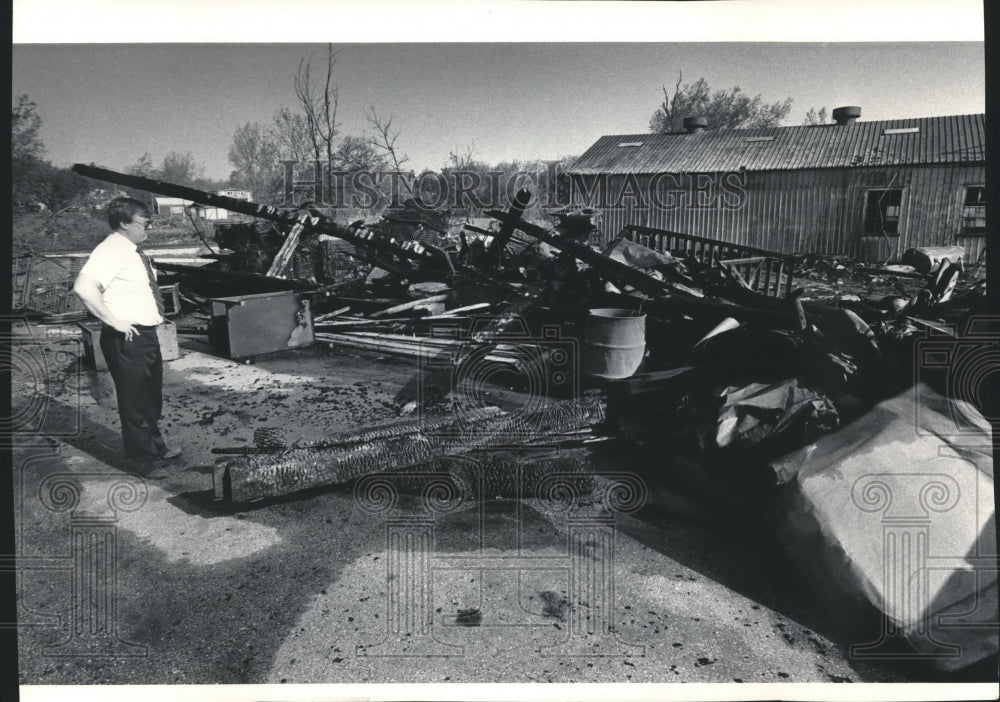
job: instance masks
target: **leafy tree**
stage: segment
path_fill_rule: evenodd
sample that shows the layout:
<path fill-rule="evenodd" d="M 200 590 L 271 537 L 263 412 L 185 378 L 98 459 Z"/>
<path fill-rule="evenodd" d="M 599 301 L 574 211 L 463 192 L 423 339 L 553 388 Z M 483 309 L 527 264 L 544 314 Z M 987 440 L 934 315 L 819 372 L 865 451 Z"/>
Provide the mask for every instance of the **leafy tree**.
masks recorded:
<path fill-rule="evenodd" d="M 366 136 L 347 135 L 341 138 L 339 145 L 334 154 L 334 163 L 337 168 L 350 172 L 363 171 L 374 171 L 384 169 L 388 165 L 384 156 L 375 148 Z"/>
<path fill-rule="evenodd" d="M 806 115 L 803 125 L 820 125 L 829 123 L 827 111 L 825 107 L 821 107 L 818 112 L 814 108 L 810 108 Z"/>
<path fill-rule="evenodd" d="M 146 152 L 132 164 L 125 169 L 128 174 L 146 178 L 159 179 L 159 173 L 154 164 L 150 152 Z M 126 192 L 128 196 L 146 203 L 152 212 L 155 206 L 153 193 L 132 188 L 127 188 Z"/>
<path fill-rule="evenodd" d="M 233 141 L 229 149 L 229 162 L 234 168 L 230 175 L 229 186 L 250 189 L 255 201 L 266 203 L 282 202 L 284 198 L 284 166 L 281 161 L 296 161 L 299 169 L 308 168 L 315 154 L 306 116 L 282 106 L 275 114 L 269 124 L 256 122 L 243 124 L 234 132 Z"/>
<path fill-rule="evenodd" d="M 29 160 L 40 160 L 46 148 L 38 135 L 42 122 L 37 112 L 37 106 L 25 93 L 17 97 L 12 108 L 12 160 L 14 164 L 20 163 Z"/>
<path fill-rule="evenodd" d="M 293 160 L 303 164 L 315 158 L 315 151 L 310 131 L 308 118 L 303 113 L 297 113 L 283 106 L 274 114 L 271 132 L 277 142 L 282 160 Z"/>
<path fill-rule="evenodd" d="M 197 163 L 191 152 L 183 153 L 172 151 L 165 156 L 158 174 L 159 179 L 172 183 L 193 187 L 197 187 L 197 181 L 203 177 L 204 167 Z"/>
<path fill-rule="evenodd" d="M 81 204 L 93 187 L 94 181 L 78 174 L 67 168 L 58 168 L 48 163 L 44 163 L 40 168 L 40 177 L 39 199 L 47 205 L 54 213 Z"/>
<path fill-rule="evenodd" d="M 750 96 L 737 86 L 727 90 L 712 90 L 703 77 L 692 84 L 682 84 L 682 75 L 679 76 L 672 96 L 664 85 L 663 90 L 664 100 L 650 118 L 649 129 L 655 133 L 666 133 L 683 130 L 683 118 L 696 116 L 705 117 L 708 122 L 708 128 L 749 128 L 778 126 L 791 111 L 792 99 L 766 104 L 760 95 Z"/>
<path fill-rule="evenodd" d="M 37 111 L 37 105 L 24 94 L 16 97 L 12 106 L 12 148 L 11 155 L 12 203 L 17 210 L 22 211 L 31 207 L 46 208 L 53 212 L 61 211 L 77 203 L 92 187 L 92 181 L 74 173 L 69 169 L 56 167 L 44 159 L 45 147 L 39 134 L 43 122 Z"/>
<path fill-rule="evenodd" d="M 235 168 L 230 177 L 231 185 L 249 190 L 253 193 L 253 198 L 259 202 L 274 202 L 280 197 L 283 186 L 283 170 L 280 144 L 273 130 L 259 123 L 247 123 L 236 130 L 229 152 L 229 161 Z"/>
<path fill-rule="evenodd" d="M 19 210 L 24 209 L 31 201 L 45 202 L 42 187 L 45 173 L 43 168 L 46 164 L 42 159 L 45 149 L 39 135 L 42 121 L 37 112 L 37 105 L 23 94 L 16 98 L 12 107 L 12 150 L 11 154 L 12 202 L 15 208 Z"/>
<path fill-rule="evenodd" d="M 149 152 L 146 152 L 134 163 L 127 168 L 127 173 L 131 175 L 150 178 L 156 177 L 155 169 L 152 157 Z"/>
<path fill-rule="evenodd" d="M 274 115 L 270 124 L 248 123 L 236 129 L 229 151 L 229 162 L 234 168 L 230 175 L 229 185 L 251 190 L 256 202 L 283 202 L 284 172 L 282 161 L 295 161 L 300 169 L 307 169 L 311 174 L 311 163 L 316 157 L 307 116 L 283 106 Z"/>

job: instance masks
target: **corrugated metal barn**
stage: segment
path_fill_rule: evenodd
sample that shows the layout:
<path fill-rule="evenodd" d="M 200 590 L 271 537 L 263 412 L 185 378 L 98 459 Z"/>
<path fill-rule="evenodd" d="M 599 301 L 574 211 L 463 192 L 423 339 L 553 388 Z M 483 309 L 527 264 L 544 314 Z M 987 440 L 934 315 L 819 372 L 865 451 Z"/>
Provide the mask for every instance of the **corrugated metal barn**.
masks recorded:
<path fill-rule="evenodd" d="M 896 259 L 909 247 L 958 244 L 966 248 L 968 260 L 976 261 L 986 246 L 985 201 L 985 116 L 981 114 L 859 122 L 860 107 L 834 109 L 835 125 L 706 130 L 704 118 L 685 119 L 686 131 L 677 133 L 603 136 L 569 168 L 572 204 L 599 208 L 603 211 L 602 234 L 609 241 L 626 225 L 640 225 L 787 253 L 840 254 L 878 263 Z"/>

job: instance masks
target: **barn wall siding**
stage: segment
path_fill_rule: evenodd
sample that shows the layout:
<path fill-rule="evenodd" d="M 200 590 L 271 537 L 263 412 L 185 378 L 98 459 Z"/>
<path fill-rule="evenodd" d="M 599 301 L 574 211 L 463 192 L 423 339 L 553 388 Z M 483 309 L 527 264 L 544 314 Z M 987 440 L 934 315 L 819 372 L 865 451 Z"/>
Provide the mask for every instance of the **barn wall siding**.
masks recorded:
<path fill-rule="evenodd" d="M 958 244 L 966 247 L 968 260 L 976 261 L 986 243 L 984 236 L 962 235 L 961 226 L 964 185 L 983 185 L 985 174 L 983 164 L 958 164 L 952 165 L 816 169 L 729 174 L 729 178 L 742 178 L 744 196 L 735 208 L 722 205 L 736 202 L 732 190 L 719 184 L 724 174 L 700 174 L 702 180 L 711 179 L 713 187 L 700 194 L 690 185 L 699 174 L 685 174 L 677 179 L 681 186 L 673 201 L 662 187 L 659 194 L 661 205 L 681 201 L 681 207 L 658 207 L 651 197 L 618 196 L 627 185 L 623 174 L 607 176 L 610 206 L 603 207 L 601 230 L 604 241 L 610 241 L 625 225 L 634 224 L 718 239 L 743 245 L 789 253 L 814 253 L 850 256 L 879 263 L 897 259 L 908 247 Z M 903 191 L 898 235 L 863 236 L 865 192 L 870 189 L 902 187 Z M 637 176 L 643 192 L 648 192 L 652 176 Z M 708 208 L 698 206 L 699 198 L 715 202 Z M 585 204 L 578 192 L 574 194 L 574 204 Z"/>

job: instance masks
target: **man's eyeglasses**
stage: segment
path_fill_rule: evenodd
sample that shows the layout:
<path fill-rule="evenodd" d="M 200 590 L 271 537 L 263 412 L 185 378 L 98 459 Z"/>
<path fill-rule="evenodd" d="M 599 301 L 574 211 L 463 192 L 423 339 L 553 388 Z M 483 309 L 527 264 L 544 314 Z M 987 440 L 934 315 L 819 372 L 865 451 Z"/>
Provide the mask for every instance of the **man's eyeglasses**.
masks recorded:
<path fill-rule="evenodd" d="M 139 224 L 143 225 L 143 228 L 149 230 L 152 226 L 152 222 L 149 220 L 134 219 L 131 223 L 134 224 Z"/>

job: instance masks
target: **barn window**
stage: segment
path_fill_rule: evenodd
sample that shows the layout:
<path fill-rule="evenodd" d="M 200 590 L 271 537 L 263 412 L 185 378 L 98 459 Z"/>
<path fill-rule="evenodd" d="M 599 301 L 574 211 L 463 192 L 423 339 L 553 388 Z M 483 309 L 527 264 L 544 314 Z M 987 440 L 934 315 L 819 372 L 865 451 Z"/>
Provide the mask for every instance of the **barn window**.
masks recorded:
<path fill-rule="evenodd" d="M 871 190 L 866 192 L 864 233 L 868 235 L 879 235 L 883 234 L 898 235 L 902 195 L 902 188 Z"/>
<path fill-rule="evenodd" d="M 984 186 L 965 186 L 962 214 L 962 227 L 964 232 L 985 232 L 986 226 L 986 190 Z"/>

